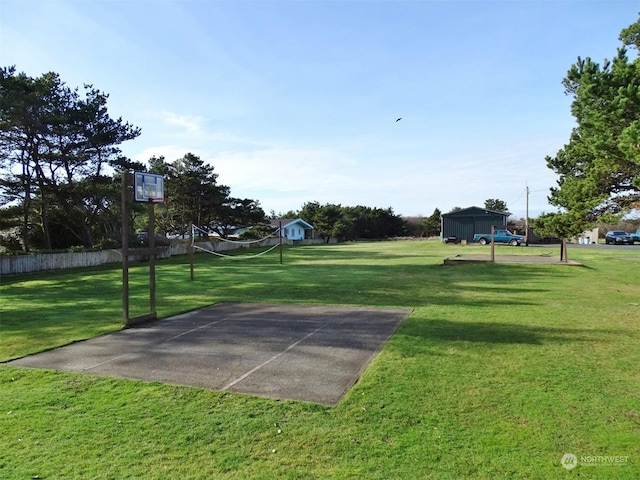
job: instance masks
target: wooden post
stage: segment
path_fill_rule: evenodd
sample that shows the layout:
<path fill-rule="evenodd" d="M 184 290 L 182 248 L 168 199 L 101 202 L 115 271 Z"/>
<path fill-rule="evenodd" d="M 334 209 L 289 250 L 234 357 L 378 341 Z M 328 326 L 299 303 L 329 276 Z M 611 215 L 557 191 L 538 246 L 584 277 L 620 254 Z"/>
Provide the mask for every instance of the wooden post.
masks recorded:
<path fill-rule="evenodd" d="M 149 223 L 148 227 L 149 249 L 149 275 L 150 315 L 152 318 L 156 318 L 156 293 L 155 270 L 156 257 L 155 234 L 155 206 L 152 200 L 149 200 L 148 207 L 148 211 Z"/>
<path fill-rule="evenodd" d="M 525 245 L 529 247 L 529 188 L 527 184 L 526 189 L 526 203 L 525 224 Z"/>
<path fill-rule="evenodd" d="M 283 263 L 283 253 L 282 234 L 282 223 L 283 222 L 279 221 L 279 244 L 280 262 L 281 266 Z"/>
<path fill-rule="evenodd" d="M 495 243 L 494 239 L 495 231 L 495 227 L 493 224 L 491 227 L 491 262 L 495 262 Z"/>
<path fill-rule="evenodd" d="M 121 244 L 122 266 L 122 297 L 123 319 L 124 325 L 128 324 L 129 316 L 129 290 L 128 267 L 129 263 L 128 242 L 129 219 L 128 206 L 128 181 L 129 173 L 123 169 L 121 182 L 122 220 Z"/>
<path fill-rule="evenodd" d="M 193 224 L 190 224 L 190 238 L 191 240 L 189 248 L 190 264 L 190 278 L 192 282 L 194 279 L 194 244 L 195 240 L 194 235 L 194 228 Z"/>
<path fill-rule="evenodd" d="M 129 222 L 128 203 L 131 199 L 129 197 L 129 173 L 123 170 L 122 183 L 122 277 L 123 287 L 122 291 L 123 313 L 124 324 L 128 327 L 141 322 L 149 320 L 153 320 L 157 318 L 156 305 L 156 290 L 155 267 L 156 260 L 155 231 L 155 206 L 152 197 L 148 201 L 148 214 L 149 220 L 148 229 L 149 249 L 139 249 L 134 253 L 143 255 L 149 254 L 149 293 L 150 313 L 131 318 L 129 314 L 130 307 L 129 296 L 129 279 L 128 272 L 130 252 L 128 246 Z"/>

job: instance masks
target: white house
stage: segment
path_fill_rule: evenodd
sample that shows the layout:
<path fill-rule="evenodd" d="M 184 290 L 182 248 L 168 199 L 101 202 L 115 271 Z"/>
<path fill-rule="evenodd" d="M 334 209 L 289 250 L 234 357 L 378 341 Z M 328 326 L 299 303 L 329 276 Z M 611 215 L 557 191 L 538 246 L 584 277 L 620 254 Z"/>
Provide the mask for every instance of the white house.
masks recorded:
<path fill-rule="evenodd" d="M 282 238 L 288 240 L 303 240 L 307 238 L 313 238 L 313 233 L 314 227 L 310 224 L 300 218 L 295 219 L 275 219 L 270 221 L 270 224 L 277 229 L 282 224 Z"/>

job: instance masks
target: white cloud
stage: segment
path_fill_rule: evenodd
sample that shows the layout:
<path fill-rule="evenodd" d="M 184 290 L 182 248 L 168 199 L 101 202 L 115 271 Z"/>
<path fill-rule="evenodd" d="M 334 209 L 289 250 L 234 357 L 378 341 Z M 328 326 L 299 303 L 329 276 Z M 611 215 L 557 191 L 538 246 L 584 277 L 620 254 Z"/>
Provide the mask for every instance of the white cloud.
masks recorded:
<path fill-rule="evenodd" d="M 462 148 L 447 155 L 432 154 L 410 160 L 392 162 L 371 158 L 371 144 L 361 150 L 350 147 L 345 149 L 335 145 L 321 147 L 286 145 L 274 145 L 258 147 L 258 142 L 230 144 L 227 150 L 217 151 L 219 133 L 203 133 L 198 139 L 184 144 L 198 147 L 188 148 L 179 142 L 146 148 L 135 156 L 135 160 L 145 161 L 152 156 L 164 156 L 170 162 L 190 152 L 214 166 L 220 184 L 229 185 L 233 196 L 257 199 L 266 211 L 283 211 L 299 209 L 306 202 L 337 203 L 350 206 L 361 205 L 382 208 L 392 207 L 395 213 L 406 215 L 430 215 L 436 207 L 446 212 L 455 206 L 464 207 L 483 204 L 487 198 L 498 198 L 505 201 L 514 214 L 523 216 L 525 208 L 525 188 L 527 184 L 535 194 L 531 196 L 530 212 L 551 211 L 546 202 L 549 187 L 555 184 L 555 176 L 544 164 L 544 153 L 551 149 L 549 142 L 529 141 L 507 146 L 494 146 L 477 152 Z"/>
<path fill-rule="evenodd" d="M 199 134 L 203 132 L 203 119 L 201 116 L 193 115 L 182 115 L 167 111 L 161 111 L 159 114 L 160 119 L 165 123 L 171 126 L 176 126 L 181 127 L 186 130 L 187 133 L 192 134 Z"/>
<path fill-rule="evenodd" d="M 245 188 L 272 189 L 279 192 L 301 192 L 305 191 L 330 190 L 350 184 L 356 162 L 339 151 L 329 148 L 270 147 L 265 149 L 248 151 L 225 151 L 212 158 L 211 162 L 219 172 L 221 181 L 229 185 L 240 185 Z"/>
<path fill-rule="evenodd" d="M 185 151 L 181 146 L 175 145 L 161 145 L 147 148 L 135 154 L 133 158 L 137 161 L 145 163 L 152 157 L 165 157 L 166 161 L 171 162 L 182 157 L 187 153 L 198 154 L 194 152 Z"/>

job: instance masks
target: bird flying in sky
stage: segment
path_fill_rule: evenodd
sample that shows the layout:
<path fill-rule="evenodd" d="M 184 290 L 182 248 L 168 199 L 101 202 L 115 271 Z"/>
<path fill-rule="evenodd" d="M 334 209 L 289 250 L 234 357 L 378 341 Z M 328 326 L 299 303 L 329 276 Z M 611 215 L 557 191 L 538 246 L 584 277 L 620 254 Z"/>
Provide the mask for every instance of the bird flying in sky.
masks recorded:
<path fill-rule="evenodd" d="M 400 121 L 401 119 L 402 121 L 402 117 L 401 117 L 397 119 L 396 122 Z"/>

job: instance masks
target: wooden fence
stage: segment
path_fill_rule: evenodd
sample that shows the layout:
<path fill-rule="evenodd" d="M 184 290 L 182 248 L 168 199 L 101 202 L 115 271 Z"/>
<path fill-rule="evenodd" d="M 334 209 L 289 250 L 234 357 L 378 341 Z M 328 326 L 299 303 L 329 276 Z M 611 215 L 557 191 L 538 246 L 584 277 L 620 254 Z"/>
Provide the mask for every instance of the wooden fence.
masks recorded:
<path fill-rule="evenodd" d="M 4 276 L 54 270 L 89 267 L 112 263 L 119 263 L 123 260 L 119 249 L 97 251 L 65 253 L 50 253 L 19 255 L 0 255 L 0 276 Z M 158 247 L 157 259 L 168 258 L 177 255 L 183 255 L 188 254 L 189 242 L 177 242 L 165 247 Z M 206 250 L 211 250 L 219 252 L 242 248 L 240 244 L 224 242 L 203 242 L 199 245 Z M 301 241 L 284 241 L 290 245 L 323 243 L 323 240 L 305 240 Z M 131 262 L 147 260 L 147 256 L 142 255 L 136 256 L 134 248 L 128 251 L 134 255 L 129 258 Z M 266 240 L 260 243 L 260 247 L 272 246 L 278 243 L 278 238 Z"/>

